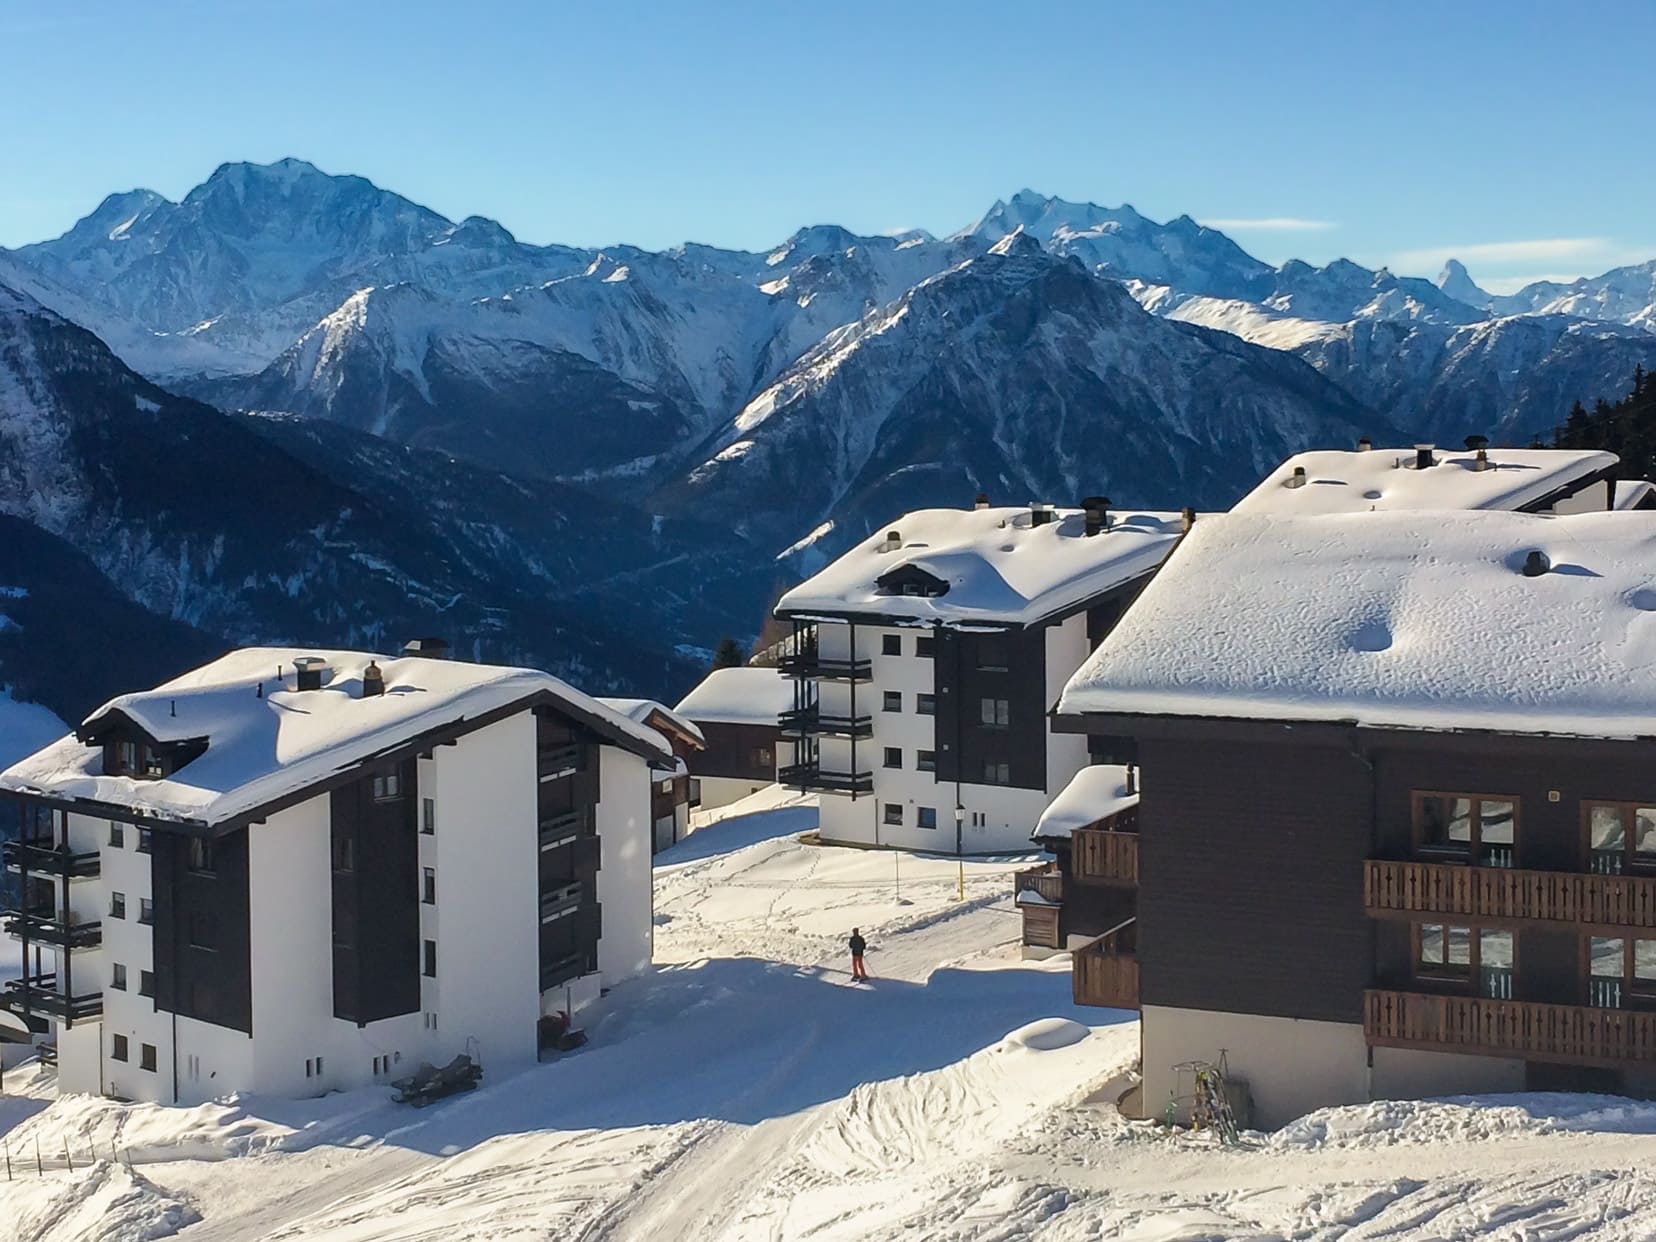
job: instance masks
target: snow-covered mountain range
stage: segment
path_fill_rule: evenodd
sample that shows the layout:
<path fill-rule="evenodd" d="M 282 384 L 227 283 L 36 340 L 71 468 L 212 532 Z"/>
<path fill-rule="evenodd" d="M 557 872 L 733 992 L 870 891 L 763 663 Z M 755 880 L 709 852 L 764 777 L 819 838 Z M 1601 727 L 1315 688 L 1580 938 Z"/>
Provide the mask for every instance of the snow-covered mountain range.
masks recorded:
<path fill-rule="evenodd" d="M 334 532 L 395 507 L 392 528 L 351 530 L 384 578 L 380 609 L 411 582 L 479 604 L 479 627 L 499 597 L 554 592 L 561 602 L 543 629 L 568 635 L 598 613 L 623 620 L 570 640 L 580 659 L 618 674 L 628 659 L 606 646 L 641 621 L 653 659 L 711 641 L 710 626 L 752 632 L 768 591 L 901 509 L 969 498 L 1070 500 L 1101 491 L 1132 505 L 1223 507 L 1287 451 L 1369 435 L 1457 442 L 1469 432 L 1522 441 L 1559 423 L 1571 402 L 1619 395 L 1636 365 L 1656 370 L 1656 263 L 1493 297 L 1455 262 L 1435 282 L 1349 263 L 1267 265 L 1213 227 L 1020 191 L 953 236 L 863 237 L 831 225 L 807 226 L 768 251 L 530 246 L 481 216 L 455 222 L 369 182 L 290 159 L 270 165 L 226 164 L 177 203 L 145 189 L 112 195 L 61 237 L 0 254 L 11 346 L 0 368 L 0 419 L 19 455 L 0 475 L 0 508 L 75 541 L 136 600 L 221 636 L 349 638 L 344 596 L 305 611 L 295 597 L 214 586 L 214 527 L 202 498 L 189 539 L 161 538 L 145 489 L 107 497 L 83 426 L 162 443 L 176 431 L 203 475 L 309 469 L 286 547 L 291 572 L 320 573 Z M 184 430 L 214 413 L 175 392 L 224 410 L 290 416 L 210 422 L 219 462 Z M 560 543 L 584 513 L 618 532 L 567 553 Z M 625 582 L 650 601 L 637 619 L 598 589 L 586 582 Z M 465 505 L 452 524 L 421 513 L 420 488 Z"/>

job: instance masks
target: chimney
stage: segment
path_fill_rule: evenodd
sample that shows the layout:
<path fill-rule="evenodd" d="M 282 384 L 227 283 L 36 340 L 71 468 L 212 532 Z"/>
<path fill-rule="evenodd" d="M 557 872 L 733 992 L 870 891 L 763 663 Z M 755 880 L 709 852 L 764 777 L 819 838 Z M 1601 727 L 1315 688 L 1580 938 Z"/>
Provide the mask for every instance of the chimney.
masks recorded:
<path fill-rule="evenodd" d="M 322 689 L 322 676 L 327 670 L 327 661 L 320 656 L 305 656 L 297 658 L 293 661 L 297 674 L 296 690 L 301 691 L 310 691 Z"/>
<path fill-rule="evenodd" d="M 1357 441 L 1357 452 L 1366 452 L 1372 450 L 1372 442 L 1369 436 L 1364 435 Z"/>
<path fill-rule="evenodd" d="M 1183 533 L 1188 533 L 1193 526 L 1196 520 L 1196 511 L 1191 507 L 1184 507 L 1181 512 L 1181 525 Z"/>
<path fill-rule="evenodd" d="M 1139 792 L 1137 779 L 1136 766 L 1129 763 L 1126 767 L 1125 780 L 1125 793 L 1129 796 L 1135 795 Z"/>
<path fill-rule="evenodd" d="M 1522 567 L 1522 575 L 1528 577 L 1537 577 L 1542 576 L 1549 572 L 1551 568 L 1550 560 L 1544 552 L 1537 550 L 1532 550 L 1527 555 Z"/>
<path fill-rule="evenodd" d="M 382 696 L 385 691 L 385 685 L 383 673 L 375 661 L 371 661 L 364 671 L 362 679 L 362 698 Z"/>
<path fill-rule="evenodd" d="M 1107 496 L 1087 496 L 1080 501 L 1084 514 L 1084 534 L 1089 537 L 1094 536 L 1109 528 L 1109 509 L 1111 502 Z"/>
<path fill-rule="evenodd" d="M 1488 470 L 1490 466 L 1487 450 L 1488 437 L 1475 434 L 1466 437 L 1464 442 L 1467 448 L 1474 451 L 1475 455 L 1473 470 L 1480 472 Z"/>
<path fill-rule="evenodd" d="M 406 656 L 415 656 L 432 659 L 446 659 L 449 651 L 449 643 L 444 639 L 436 637 L 422 637 L 409 640 L 403 645 L 402 654 Z"/>
<path fill-rule="evenodd" d="M 1415 467 L 1418 471 L 1431 468 L 1436 464 L 1434 454 L 1435 444 L 1424 443 L 1414 445 L 1416 454 Z"/>
<path fill-rule="evenodd" d="M 1302 465 L 1294 467 L 1290 477 L 1283 483 L 1287 488 L 1296 489 L 1305 486 L 1307 479 L 1306 468 Z"/>
<path fill-rule="evenodd" d="M 1031 526 L 1038 527 L 1051 523 L 1054 519 L 1055 515 L 1053 507 L 1050 503 L 1040 502 L 1030 502 Z"/>
<path fill-rule="evenodd" d="M 974 499 L 974 510 L 984 510 L 988 508 L 990 503 L 987 493 L 979 492 Z"/>

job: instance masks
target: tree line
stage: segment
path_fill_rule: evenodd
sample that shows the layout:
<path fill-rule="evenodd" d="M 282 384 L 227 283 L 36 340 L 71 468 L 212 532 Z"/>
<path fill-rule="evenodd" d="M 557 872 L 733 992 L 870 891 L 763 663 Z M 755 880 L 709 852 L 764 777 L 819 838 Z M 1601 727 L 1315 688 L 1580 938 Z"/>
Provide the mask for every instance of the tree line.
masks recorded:
<path fill-rule="evenodd" d="M 1639 366 L 1635 371 L 1631 391 L 1613 404 L 1599 397 L 1590 411 L 1577 399 L 1563 423 L 1553 430 L 1553 445 L 1558 448 L 1607 450 L 1620 457 L 1622 477 L 1656 480 L 1656 378 Z"/>

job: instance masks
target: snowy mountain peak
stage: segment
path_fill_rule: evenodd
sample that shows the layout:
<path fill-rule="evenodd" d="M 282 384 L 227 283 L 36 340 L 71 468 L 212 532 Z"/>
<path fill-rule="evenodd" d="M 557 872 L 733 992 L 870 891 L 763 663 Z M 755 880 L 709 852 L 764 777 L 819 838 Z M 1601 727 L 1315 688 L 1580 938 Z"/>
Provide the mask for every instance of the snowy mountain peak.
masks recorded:
<path fill-rule="evenodd" d="M 1436 281 L 1437 286 L 1448 296 L 1475 307 L 1488 307 L 1492 300 L 1491 295 L 1481 288 L 1473 281 L 1464 265 L 1457 259 L 1449 258 Z"/>
<path fill-rule="evenodd" d="M 990 247 L 988 253 L 997 256 L 1018 256 L 1041 255 L 1045 253 L 1041 244 L 1020 225 Z"/>

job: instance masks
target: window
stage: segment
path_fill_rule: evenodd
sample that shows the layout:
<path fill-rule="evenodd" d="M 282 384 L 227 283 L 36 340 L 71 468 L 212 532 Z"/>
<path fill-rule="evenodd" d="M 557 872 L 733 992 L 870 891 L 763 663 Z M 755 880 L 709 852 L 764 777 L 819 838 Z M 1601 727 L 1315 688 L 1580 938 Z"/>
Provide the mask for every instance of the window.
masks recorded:
<path fill-rule="evenodd" d="M 154 920 L 153 900 L 149 898 L 140 898 L 139 923 L 146 925 L 152 925 Z"/>
<path fill-rule="evenodd" d="M 916 751 L 916 770 L 926 772 L 936 772 L 936 751 L 922 749 Z"/>
<path fill-rule="evenodd" d="M 138 852 L 147 854 L 152 852 L 152 830 L 140 827 L 138 833 L 137 848 Z"/>
<path fill-rule="evenodd" d="M 126 903 L 124 893 L 111 891 L 110 897 L 109 918 L 118 920 L 126 918 Z"/>
<path fill-rule="evenodd" d="M 305 1063 L 305 1074 L 307 1078 L 318 1077 L 322 1077 L 323 1071 L 324 1060 L 321 1056 L 313 1059 L 307 1059 Z"/>
<path fill-rule="evenodd" d="M 1515 835 L 1518 804 L 1517 799 L 1432 793 L 1416 793 L 1414 815 L 1416 841 L 1421 853 L 1452 856 L 1484 866 L 1510 867 L 1514 865 Z"/>
<path fill-rule="evenodd" d="M 189 987 L 188 1012 L 198 1015 L 215 1013 L 217 1008 L 216 994 L 208 981 L 198 979 L 191 981 Z"/>
<path fill-rule="evenodd" d="M 138 748 L 135 741 L 119 741 L 116 747 L 117 768 L 120 773 L 127 774 L 135 773 L 138 769 Z"/>
<path fill-rule="evenodd" d="M 895 747 L 884 747 L 884 761 L 883 766 L 887 769 L 901 769 L 903 765 L 901 748 Z"/>
<path fill-rule="evenodd" d="M 917 826 L 923 829 L 937 829 L 937 812 L 935 807 L 917 807 Z"/>
<path fill-rule="evenodd" d="M 916 713 L 924 716 L 935 716 L 935 694 L 921 693 L 916 695 Z"/>
<path fill-rule="evenodd" d="M 189 871 L 211 875 L 214 871 L 213 842 L 209 838 L 193 837 L 189 841 Z"/>
<path fill-rule="evenodd" d="M 192 947 L 211 950 L 217 948 L 216 918 L 213 912 L 208 910 L 196 910 L 191 912 L 188 919 L 189 929 L 189 943 Z"/>
<path fill-rule="evenodd" d="M 111 1056 L 113 1060 L 126 1063 L 129 1059 L 129 1052 L 128 1037 L 122 1034 L 114 1034 L 112 1037 Z"/>
<path fill-rule="evenodd" d="M 437 1015 L 431 1011 L 423 1013 L 425 1029 L 435 1031 L 437 1028 Z"/>
<path fill-rule="evenodd" d="M 111 988 L 115 990 L 126 991 L 128 986 L 127 981 L 127 970 L 125 964 L 113 963 L 111 970 Z"/>
<path fill-rule="evenodd" d="M 985 698 L 980 701 L 980 724 L 985 729 L 1005 729 L 1009 727 L 1010 717 L 1010 708 L 1009 699 Z"/>
<path fill-rule="evenodd" d="M 896 634 L 887 634 L 882 636 L 882 654 L 888 656 L 901 656 L 901 636 Z"/>
<path fill-rule="evenodd" d="M 977 644 L 977 668 L 982 671 L 992 671 L 1003 672 L 1008 670 L 1008 651 L 1006 639 L 998 637 L 979 637 Z"/>
<path fill-rule="evenodd" d="M 421 832 L 425 835 L 434 835 L 436 830 L 436 812 L 434 799 L 425 797 L 422 801 L 422 811 Z"/>
<path fill-rule="evenodd" d="M 1424 923 L 1415 930 L 1415 975 L 1424 980 L 1472 985 L 1477 994 L 1497 999 L 1510 999 L 1513 994 L 1514 966 L 1514 940 L 1511 931 L 1483 929 Z"/>
<path fill-rule="evenodd" d="M 1636 868 L 1656 867 L 1656 808 L 1632 803 L 1589 803 L 1586 808 L 1589 842 L 1589 869 L 1600 874 L 1617 874 Z"/>
<path fill-rule="evenodd" d="M 114 848 L 121 848 L 124 844 L 124 829 L 122 823 L 115 821 L 110 821 L 109 828 L 108 844 Z"/>
<path fill-rule="evenodd" d="M 994 785 L 1007 785 L 1011 783 L 1009 762 L 986 761 L 983 766 L 983 783 Z"/>
<path fill-rule="evenodd" d="M 885 691 L 882 695 L 882 711 L 890 713 L 902 712 L 903 708 L 901 691 Z"/>
<path fill-rule="evenodd" d="M 915 656 L 923 658 L 930 658 L 934 656 L 935 641 L 934 637 L 917 637 L 915 643 Z"/>
<path fill-rule="evenodd" d="M 750 750 L 750 763 L 757 768 L 770 768 L 774 762 L 773 750 L 769 747 L 757 747 Z"/>
<path fill-rule="evenodd" d="M 1591 937 L 1587 945 L 1588 963 L 1588 1004 L 1595 1007 L 1621 1008 L 1633 997 L 1648 1004 L 1656 1001 L 1656 940 L 1642 939 Z"/>
<path fill-rule="evenodd" d="M 350 873 L 354 871 L 354 837 L 347 832 L 336 831 L 333 835 L 331 848 L 332 860 L 332 868 L 335 872 Z"/>
<path fill-rule="evenodd" d="M 426 939 L 423 943 L 423 973 L 425 977 L 433 978 L 437 977 L 437 946 L 435 940 Z"/>
<path fill-rule="evenodd" d="M 140 970 L 139 996 L 153 998 L 155 994 L 155 978 L 153 972 L 148 970 Z"/>
<path fill-rule="evenodd" d="M 423 869 L 422 888 L 422 903 L 430 905 L 436 903 L 436 874 L 433 868 L 427 867 Z"/>
<path fill-rule="evenodd" d="M 144 1071 L 155 1072 L 157 1068 L 157 1051 L 154 1045 L 141 1044 L 140 1067 Z"/>
<path fill-rule="evenodd" d="M 892 803 L 885 803 L 883 809 L 883 822 L 887 825 L 902 825 L 904 821 L 902 804 Z"/>
<path fill-rule="evenodd" d="M 402 793 L 400 773 L 393 772 L 372 777 L 372 796 L 377 801 L 395 800 L 401 797 Z"/>

